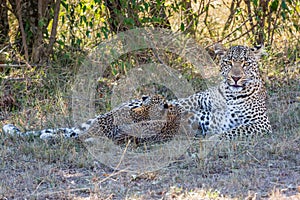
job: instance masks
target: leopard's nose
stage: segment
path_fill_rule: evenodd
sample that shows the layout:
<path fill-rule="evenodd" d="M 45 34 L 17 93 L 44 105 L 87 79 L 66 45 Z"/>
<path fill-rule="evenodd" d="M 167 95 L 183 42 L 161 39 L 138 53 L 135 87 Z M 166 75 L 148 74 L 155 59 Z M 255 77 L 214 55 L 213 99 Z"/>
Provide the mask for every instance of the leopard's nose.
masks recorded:
<path fill-rule="evenodd" d="M 242 78 L 239 76 L 231 76 L 231 77 L 235 82 L 236 83 Z"/>

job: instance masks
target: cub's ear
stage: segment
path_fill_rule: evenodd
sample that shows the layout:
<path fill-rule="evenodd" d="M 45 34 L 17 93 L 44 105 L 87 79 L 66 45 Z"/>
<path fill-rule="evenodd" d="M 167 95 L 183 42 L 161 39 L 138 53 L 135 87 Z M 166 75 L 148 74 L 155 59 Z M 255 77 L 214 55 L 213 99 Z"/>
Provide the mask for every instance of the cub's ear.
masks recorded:
<path fill-rule="evenodd" d="M 227 50 L 222 44 L 218 43 L 217 42 L 214 46 L 214 51 L 216 55 L 221 57 L 221 58 L 226 54 Z"/>
<path fill-rule="evenodd" d="M 143 95 L 142 97 L 142 101 L 146 101 L 149 97 L 150 96 Z"/>
<path fill-rule="evenodd" d="M 253 46 L 255 47 L 251 48 L 251 51 L 257 60 L 259 60 L 263 55 L 267 56 L 268 54 L 265 52 L 264 45 L 256 45 L 258 46 Z"/>

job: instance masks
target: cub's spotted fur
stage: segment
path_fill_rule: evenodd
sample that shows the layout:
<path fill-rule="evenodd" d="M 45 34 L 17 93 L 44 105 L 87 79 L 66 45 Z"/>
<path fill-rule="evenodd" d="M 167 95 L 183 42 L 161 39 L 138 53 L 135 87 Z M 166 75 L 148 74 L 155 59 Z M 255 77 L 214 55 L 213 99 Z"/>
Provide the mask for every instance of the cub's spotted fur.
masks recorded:
<path fill-rule="evenodd" d="M 139 144 L 161 142 L 169 140 L 178 133 L 180 127 L 181 119 L 184 113 L 184 111 L 180 106 L 176 105 L 168 105 L 167 113 L 164 119 L 153 120 L 147 121 L 143 121 L 126 126 L 120 126 L 116 135 L 115 140 L 119 143 L 123 143 L 126 141 L 132 140 L 135 144 Z"/>

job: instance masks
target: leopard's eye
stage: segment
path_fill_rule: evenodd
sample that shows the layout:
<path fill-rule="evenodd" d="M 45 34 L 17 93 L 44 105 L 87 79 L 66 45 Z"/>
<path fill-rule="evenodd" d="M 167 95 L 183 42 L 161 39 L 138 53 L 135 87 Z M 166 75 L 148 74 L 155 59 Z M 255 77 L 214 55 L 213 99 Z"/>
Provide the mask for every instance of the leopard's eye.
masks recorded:
<path fill-rule="evenodd" d="M 251 64 L 249 62 L 245 62 L 244 61 L 243 66 L 249 66 Z"/>
<path fill-rule="evenodd" d="M 223 63 L 226 65 L 232 65 L 232 61 L 230 60 L 223 60 Z"/>

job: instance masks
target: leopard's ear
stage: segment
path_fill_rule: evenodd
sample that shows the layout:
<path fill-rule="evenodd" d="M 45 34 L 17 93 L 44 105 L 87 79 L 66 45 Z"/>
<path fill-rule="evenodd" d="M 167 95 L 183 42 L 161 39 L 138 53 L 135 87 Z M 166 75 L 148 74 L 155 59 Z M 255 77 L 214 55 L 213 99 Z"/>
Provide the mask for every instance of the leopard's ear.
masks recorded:
<path fill-rule="evenodd" d="M 214 51 L 216 55 L 221 57 L 221 58 L 226 54 L 227 50 L 222 44 L 218 43 L 217 42 L 214 46 Z"/>
<path fill-rule="evenodd" d="M 254 47 L 250 49 L 256 59 L 258 60 L 264 55 L 269 55 L 265 52 L 264 45 L 257 45 L 255 46 Z"/>

